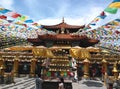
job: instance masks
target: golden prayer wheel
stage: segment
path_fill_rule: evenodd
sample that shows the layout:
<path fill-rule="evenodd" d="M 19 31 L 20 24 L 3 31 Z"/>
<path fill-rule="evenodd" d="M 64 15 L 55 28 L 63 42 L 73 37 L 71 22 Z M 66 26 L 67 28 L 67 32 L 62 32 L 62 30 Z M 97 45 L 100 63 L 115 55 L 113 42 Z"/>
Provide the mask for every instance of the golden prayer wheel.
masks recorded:
<path fill-rule="evenodd" d="M 30 76 L 33 77 L 35 76 L 35 72 L 36 64 L 36 60 L 34 56 L 31 60 L 31 67 L 30 72 Z"/>
<path fill-rule="evenodd" d="M 0 70 L 0 75 L 3 76 L 4 76 L 4 67 L 5 66 L 1 65 Z"/>
<path fill-rule="evenodd" d="M 17 77 L 18 75 L 18 69 L 19 63 L 19 59 L 18 55 L 17 55 L 14 60 L 14 67 L 13 65 L 14 76 Z"/>
<path fill-rule="evenodd" d="M 87 58 L 83 61 L 84 65 L 84 78 L 89 78 L 89 66 L 90 62 Z"/>
<path fill-rule="evenodd" d="M 0 57 L 0 66 L 4 64 L 4 61 L 1 55 Z"/>
<path fill-rule="evenodd" d="M 118 72 L 117 67 L 117 63 L 118 62 L 114 63 L 112 73 L 113 71 L 114 79 L 117 80 L 118 78 Z"/>

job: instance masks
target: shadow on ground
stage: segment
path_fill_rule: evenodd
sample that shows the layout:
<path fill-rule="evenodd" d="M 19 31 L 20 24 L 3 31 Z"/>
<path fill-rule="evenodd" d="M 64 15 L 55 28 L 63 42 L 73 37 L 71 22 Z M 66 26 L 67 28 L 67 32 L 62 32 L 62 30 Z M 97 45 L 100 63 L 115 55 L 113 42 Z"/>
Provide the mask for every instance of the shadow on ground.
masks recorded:
<path fill-rule="evenodd" d="M 100 82 L 96 81 L 86 80 L 85 82 L 84 80 L 82 84 L 84 84 L 88 86 L 89 87 L 103 87 L 103 84 Z"/>

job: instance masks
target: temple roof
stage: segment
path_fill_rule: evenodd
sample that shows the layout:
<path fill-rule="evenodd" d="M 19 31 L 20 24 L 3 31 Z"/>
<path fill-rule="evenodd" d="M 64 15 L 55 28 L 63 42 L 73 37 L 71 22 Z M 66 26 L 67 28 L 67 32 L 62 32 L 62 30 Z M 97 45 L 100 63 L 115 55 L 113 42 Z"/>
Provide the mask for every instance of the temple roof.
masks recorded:
<path fill-rule="evenodd" d="M 71 29 L 77 29 L 84 28 L 86 26 L 84 25 L 80 26 L 76 25 L 70 25 L 64 22 L 64 18 L 61 23 L 54 25 L 43 25 L 42 24 L 43 28 L 50 29 L 58 29 L 62 28 Z"/>
<path fill-rule="evenodd" d="M 75 35 L 67 34 L 58 34 L 56 35 L 38 35 L 39 38 L 43 40 L 75 40 L 73 41 L 78 40 L 86 39 L 88 37 L 84 35 L 84 36 Z"/>

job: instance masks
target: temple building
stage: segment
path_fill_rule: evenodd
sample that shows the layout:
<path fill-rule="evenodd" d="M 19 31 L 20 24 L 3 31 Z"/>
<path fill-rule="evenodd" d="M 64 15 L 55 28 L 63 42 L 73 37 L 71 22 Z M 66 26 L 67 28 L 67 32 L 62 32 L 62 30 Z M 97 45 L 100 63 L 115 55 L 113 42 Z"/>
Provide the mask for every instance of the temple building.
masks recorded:
<path fill-rule="evenodd" d="M 115 54 L 112 54 L 108 51 L 95 46 L 99 41 L 98 39 L 94 39 L 87 36 L 84 32 L 84 25 L 80 26 L 66 24 L 63 18 L 62 22 L 56 25 L 42 25 L 41 31 L 37 33 L 37 34 L 36 38 L 27 38 L 27 41 L 31 43 L 33 45 L 25 46 L 15 46 L 8 48 L 3 51 L 0 52 L 0 75 L 5 76 L 3 75 L 8 76 L 9 73 L 12 73 L 11 77 L 15 76 L 18 77 L 25 74 L 29 75 L 30 77 L 34 77 L 37 75 L 36 74 L 40 73 L 44 79 L 55 78 L 62 76 L 69 79 L 70 77 L 75 75 L 76 76 L 74 77 L 79 79 L 83 77 L 85 78 L 98 77 L 102 77 L 106 72 L 110 76 L 112 76 L 117 79 L 119 71 L 120 67 L 119 68 L 120 63 L 119 59 L 119 55 Z"/>
<path fill-rule="evenodd" d="M 36 46 L 43 45 L 47 47 L 59 46 L 63 46 L 74 47 L 74 46 L 87 47 L 91 46 L 99 42 L 97 39 L 93 39 L 88 37 L 84 34 L 82 34 L 83 28 L 86 26 L 82 25 L 83 26 L 70 25 L 64 22 L 64 18 L 63 20 L 60 24 L 54 25 L 42 25 L 43 28 L 45 28 L 41 30 L 47 29 L 46 30 L 48 31 L 44 34 L 38 34 L 38 38 L 28 38 L 28 41 L 32 43 Z M 78 33 L 80 34 L 77 34 Z"/>

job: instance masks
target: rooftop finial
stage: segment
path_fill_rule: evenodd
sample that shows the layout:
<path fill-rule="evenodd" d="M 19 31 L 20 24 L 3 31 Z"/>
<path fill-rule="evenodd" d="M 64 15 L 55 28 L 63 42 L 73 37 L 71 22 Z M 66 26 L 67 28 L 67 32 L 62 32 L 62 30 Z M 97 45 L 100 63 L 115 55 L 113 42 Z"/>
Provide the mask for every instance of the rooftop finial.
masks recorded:
<path fill-rule="evenodd" d="M 62 21 L 64 24 L 64 18 L 63 16 Z"/>

